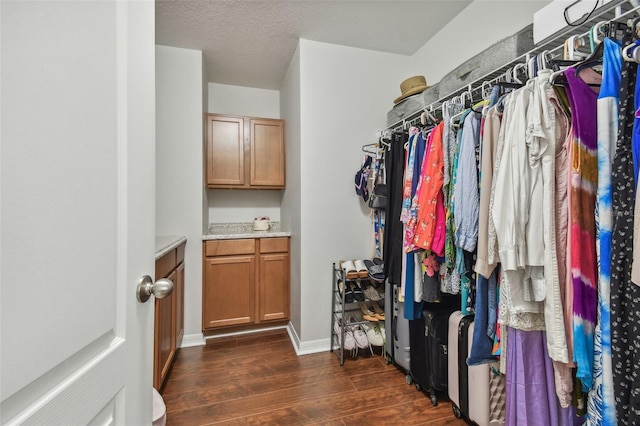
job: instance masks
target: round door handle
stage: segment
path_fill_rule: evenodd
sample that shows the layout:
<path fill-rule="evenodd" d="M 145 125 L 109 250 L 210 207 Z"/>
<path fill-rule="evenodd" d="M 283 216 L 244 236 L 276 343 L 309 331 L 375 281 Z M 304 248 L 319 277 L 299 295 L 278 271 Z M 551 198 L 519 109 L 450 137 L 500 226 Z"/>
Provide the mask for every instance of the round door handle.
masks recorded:
<path fill-rule="evenodd" d="M 159 299 L 163 298 L 172 293 L 174 286 L 173 282 L 171 280 L 164 278 L 158 280 L 154 283 L 150 276 L 146 275 L 141 277 L 138 283 L 136 292 L 137 300 L 141 303 L 146 302 L 152 294 Z"/>

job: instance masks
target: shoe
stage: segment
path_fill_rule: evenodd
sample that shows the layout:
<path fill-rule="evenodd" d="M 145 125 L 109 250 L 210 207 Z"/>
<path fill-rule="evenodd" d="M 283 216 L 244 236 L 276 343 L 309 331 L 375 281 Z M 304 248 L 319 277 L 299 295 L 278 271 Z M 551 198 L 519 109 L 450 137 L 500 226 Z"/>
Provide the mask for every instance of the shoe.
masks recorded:
<path fill-rule="evenodd" d="M 345 327 L 344 329 L 345 335 L 343 348 L 346 350 L 354 350 L 356 347 L 356 341 L 353 333 L 350 327 Z M 343 325 L 341 319 L 337 319 L 334 323 L 334 331 L 337 337 L 338 343 L 341 344 L 341 338 Z"/>
<path fill-rule="evenodd" d="M 379 329 L 378 323 L 366 324 L 368 323 L 364 323 L 360 325 L 365 331 L 369 341 L 372 346 L 384 346 L 384 338 Z"/>
<path fill-rule="evenodd" d="M 358 272 L 355 267 L 355 266 L 352 261 L 340 261 L 340 265 L 345 275 L 346 279 L 355 279 L 359 278 Z"/>
<path fill-rule="evenodd" d="M 383 297 L 381 297 L 379 292 L 376 288 L 374 284 L 370 282 L 367 286 L 366 284 L 363 289 L 363 292 L 368 299 L 372 301 L 375 301 L 382 300 Z"/>
<path fill-rule="evenodd" d="M 342 280 L 338 280 L 338 286 L 341 298 L 344 292 L 344 299 L 345 303 L 353 303 L 354 301 L 354 296 L 353 292 L 350 287 L 348 285 L 345 292 L 344 284 Z"/>
<path fill-rule="evenodd" d="M 353 282 L 349 283 L 353 294 L 353 297 L 356 301 L 360 302 L 364 302 L 365 298 L 364 294 L 361 289 L 359 285 L 355 282 Z"/>
<path fill-rule="evenodd" d="M 375 317 L 382 321 L 386 320 L 385 319 L 385 315 L 384 311 L 380 306 L 377 301 L 376 302 L 372 302 L 371 305 L 373 309 Z"/>
<path fill-rule="evenodd" d="M 371 280 L 378 282 L 383 282 L 385 278 L 384 275 L 384 264 L 382 260 L 378 258 L 374 258 L 373 260 L 364 260 L 364 264 L 365 264 L 368 270 L 368 275 Z"/>
<path fill-rule="evenodd" d="M 374 312 L 370 311 L 364 302 L 359 303 L 359 304 L 362 314 L 362 316 L 363 320 L 367 321 L 371 321 L 376 322 L 380 320 L 375 316 Z"/>
<path fill-rule="evenodd" d="M 359 348 L 364 349 L 369 347 L 369 341 L 365 332 L 359 324 L 356 324 L 351 326 L 347 326 L 353 334 L 356 344 Z M 352 317 L 349 320 L 349 322 L 356 322 L 356 319 Z"/>
<path fill-rule="evenodd" d="M 364 260 L 353 260 L 354 265 L 356 270 L 357 270 L 358 276 L 360 278 L 367 278 L 368 276 L 368 269 L 365 265 L 363 261 Z"/>

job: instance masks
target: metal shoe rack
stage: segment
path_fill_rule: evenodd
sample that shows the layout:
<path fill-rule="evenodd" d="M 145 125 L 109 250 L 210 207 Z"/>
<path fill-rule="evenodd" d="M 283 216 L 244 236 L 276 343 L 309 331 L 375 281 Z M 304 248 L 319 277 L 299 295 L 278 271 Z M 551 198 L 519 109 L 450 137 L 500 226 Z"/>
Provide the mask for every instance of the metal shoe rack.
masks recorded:
<path fill-rule="evenodd" d="M 346 271 L 333 263 L 332 268 L 333 285 L 332 286 L 332 310 L 331 333 L 331 351 L 334 352 L 340 361 L 340 366 L 344 365 L 345 353 L 344 344 L 346 327 L 359 325 L 365 323 L 371 322 L 364 320 L 360 321 L 348 321 L 349 313 L 354 312 L 361 312 L 357 301 L 348 304 L 345 300 L 347 281 L 354 281 L 361 287 L 363 282 L 368 282 L 369 278 L 346 279 Z M 340 291 L 338 282 L 342 280 L 345 291 Z M 373 350 L 369 341 L 369 351 L 373 356 Z M 364 303 L 371 301 L 365 296 Z M 335 329 L 340 331 L 338 334 Z M 340 321 L 342 326 L 338 325 Z"/>

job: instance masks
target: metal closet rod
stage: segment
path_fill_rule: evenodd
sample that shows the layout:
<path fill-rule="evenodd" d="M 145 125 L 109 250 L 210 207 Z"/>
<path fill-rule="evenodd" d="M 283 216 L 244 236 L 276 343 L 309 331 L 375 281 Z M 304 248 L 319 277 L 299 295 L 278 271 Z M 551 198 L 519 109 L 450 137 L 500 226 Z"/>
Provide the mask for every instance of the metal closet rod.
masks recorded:
<path fill-rule="evenodd" d="M 394 131 L 405 128 L 407 124 L 411 125 L 417 123 L 424 112 L 433 113 L 436 109 L 440 109 L 446 101 L 455 101 L 468 92 L 473 103 L 473 95 L 482 92 L 486 85 L 490 85 L 504 80 L 510 70 L 513 74 L 514 67 L 522 65 L 527 66 L 528 62 L 537 55 L 544 54 L 550 59 L 557 59 L 559 52 L 563 51 L 565 42 L 570 36 L 578 40 L 588 37 L 589 33 L 594 25 L 603 25 L 629 18 L 640 10 L 640 6 L 634 6 L 630 0 L 611 2 L 595 11 L 589 21 L 577 27 L 567 27 L 558 34 L 509 62 L 451 93 L 412 113 L 406 117 L 385 128 Z M 630 5 L 631 8 L 623 12 L 622 5 Z M 611 17 L 603 19 L 604 14 L 609 16 L 612 12 L 616 13 Z"/>

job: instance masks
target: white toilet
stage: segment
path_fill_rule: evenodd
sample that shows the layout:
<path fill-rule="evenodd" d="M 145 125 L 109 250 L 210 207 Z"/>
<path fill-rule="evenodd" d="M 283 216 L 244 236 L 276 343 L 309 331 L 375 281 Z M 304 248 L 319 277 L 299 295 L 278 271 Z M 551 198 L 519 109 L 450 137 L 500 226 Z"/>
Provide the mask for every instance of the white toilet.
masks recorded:
<path fill-rule="evenodd" d="M 152 416 L 153 426 L 165 426 L 166 422 L 166 407 L 162 397 L 157 390 L 153 387 L 153 405 Z"/>

